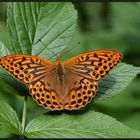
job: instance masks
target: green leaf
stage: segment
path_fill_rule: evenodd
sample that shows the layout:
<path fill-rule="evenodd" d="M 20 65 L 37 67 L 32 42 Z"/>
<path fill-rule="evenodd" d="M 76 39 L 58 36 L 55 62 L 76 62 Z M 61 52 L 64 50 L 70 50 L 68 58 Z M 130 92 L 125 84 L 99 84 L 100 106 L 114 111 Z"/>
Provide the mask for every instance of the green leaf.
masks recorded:
<path fill-rule="evenodd" d="M 12 93 L 13 91 L 14 90 L 10 88 L 12 87 L 18 91 L 19 93 L 23 93 L 24 92 L 20 92 L 24 90 L 25 92 L 25 87 L 24 89 L 22 88 L 21 90 L 21 87 L 24 87 L 23 84 L 22 84 L 18 81 L 14 79 L 16 78 L 12 78 L 14 77 L 6 71 L 4 69 L 0 68 L 0 84 L 4 86 L 2 88 L 6 89 L 7 91 L 7 88 L 11 90 Z M 10 54 L 10 52 L 2 42 L 0 42 L 0 57 L 6 56 L 6 55 Z"/>
<path fill-rule="evenodd" d="M 34 15 L 35 12 L 38 8 L 38 4 L 34 4 L 34 6 L 33 6 L 35 9 L 33 13 L 32 12 L 33 8 L 31 3 L 25 3 L 21 2 L 19 3 L 13 2 L 8 4 L 7 15 L 7 22 L 9 33 L 10 40 L 11 44 L 11 49 L 13 52 L 11 53 L 21 54 L 25 53 L 26 54 L 31 54 L 32 46 L 34 37 L 33 39 L 33 37 L 35 33 L 35 29 L 33 17 L 35 16 L 36 18 L 36 15 Z M 33 14 L 32 16 L 30 15 Z"/>
<path fill-rule="evenodd" d="M 77 14 L 75 10 L 74 11 L 74 6 L 70 3 L 52 3 L 42 2 L 38 3 L 32 2 L 28 3 L 24 2 L 17 2 L 19 3 L 13 2 L 15 3 L 10 3 L 8 7 L 8 18 L 7 20 L 12 49 L 13 49 L 13 53 L 21 53 L 30 54 L 43 57 L 48 58 L 53 55 L 52 51 L 56 54 L 62 51 L 68 44 L 70 42 L 75 30 L 77 18 Z M 45 45 L 45 46 L 39 41 L 41 40 Z"/>
<path fill-rule="evenodd" d="M 99 82 L 99 85 L 96 97 L 94 98 L 97 99 L 103 99 L 109 97 L 110 97 L 125 89 L 128 84 L 130 84 L 131 81 L 135 78 L 138 73 L 140 73 L 140 67 L 136 67 L 125 63 L 121 63 L 119 64 L 104 78 Z"/>
<path fill-rule="evenodd" d="M 9 54 L 11 53 L 9 51 L 2 42 L 0 42 L 0 58 Z"/>
<path fill-rule="evenodd" d="M 4 86 L 8 85 L 6 86 L 11 89 L 11 93 L 14 93 L 15 95 L 15 93 L 19 95 L 26 95 L 24 94 L 28 91 L 26 85 L 21 82 L 14 77 L 13 76 L 13 75 L 1 68 L 0 69 L 0 83 L 1 85 L 4 81 L 4 84 L 7 84 Z"/>
<path fill-rule="evenodd" d="M 29 123 L 26 127 L 25 131 L 25 135 L 29 138 L 94 138 L 113 138 L 127 137 L 125 138 L 132 137 L 140 137 L 140 132 L 131 129 L 119 122 L 115 119 L 104 114 L 92 111 L 86 112 L 82 112 L 78 111 L 76 115 L 68 114 L 49 115 L 43 115 L 34 119 L 31 121 Z"/>
<path fill-rule="evenodd" d="M 4 101 L 0 100 L 0 127 L 1 129 L 5 129 L 7 131 L 11 132 L 13 134 L 19 134 L 19 135 L 21 134 L 21 130 L 22 130 L 21 124 L 19 120 L 15 111 L 3 100 Z"/>

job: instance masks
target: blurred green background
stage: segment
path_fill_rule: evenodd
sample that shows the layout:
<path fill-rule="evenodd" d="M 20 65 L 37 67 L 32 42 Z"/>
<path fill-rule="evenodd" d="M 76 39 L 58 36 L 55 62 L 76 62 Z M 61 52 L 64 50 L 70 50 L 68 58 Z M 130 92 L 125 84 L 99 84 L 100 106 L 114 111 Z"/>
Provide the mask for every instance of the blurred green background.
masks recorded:
<path fill-rule="evenodd" d="M 71 42 L 70 46 L 75 48 L 65 55 L 62 56 L 64 60 L 66 60 L 73 56 L 83 52 L 90 51 L 96 49 L 108 49 L 121 51 L 123 54 L 123 62 L 136 66 L 140 66 L 140 3 L 135 3 L 124 2 L 126 3 L 112 2 L 105 3 L 97 2 L 87 2 L 81 3 L 73 3 L 78 12 L 78 23 L 77 30 L 74 35 L 72 44 Z M 140 76 L 138 75 L 128 86 L 125 90 L 118 94 L 113 97 L 103 100 L 99 101 L 94 104 L 93 109 L 94 110 L 107 114 L 113 117 L 127 125 L 132 128 L 140 131 Z M 1 86 L 0 93 L 7 101 L 16 111 L 21 120 L 22 113 L 23 97 L 15 95 L 15 90 L 7 84 L 1 81 L 0 84 L 4 84 Z M 6 11 L 7 3 L 0 3 L 0 39 L 7 47 L 10 43 L 9 42 L 8 33 L 6 25 Z M 41 113 L 47 111 L 42 108 L 38 106 L 30 97 L 29 100 L 29 105 L 27 117 L 27 121 Z M 0 132 L 0 137 L 7 135 L 5 131 L 5 134 Z"/>

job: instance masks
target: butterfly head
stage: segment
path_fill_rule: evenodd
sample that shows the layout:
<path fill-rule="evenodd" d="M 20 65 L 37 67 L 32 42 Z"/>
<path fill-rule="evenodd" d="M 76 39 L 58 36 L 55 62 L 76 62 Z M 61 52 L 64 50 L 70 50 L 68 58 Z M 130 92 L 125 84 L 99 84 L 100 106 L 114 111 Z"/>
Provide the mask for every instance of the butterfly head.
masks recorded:
<path fill-rule="evenodd" d="M 57 56 L 56 62 L 60 62 L 58 63 L 62 62 L 62 60 L 61 56 Z"/>

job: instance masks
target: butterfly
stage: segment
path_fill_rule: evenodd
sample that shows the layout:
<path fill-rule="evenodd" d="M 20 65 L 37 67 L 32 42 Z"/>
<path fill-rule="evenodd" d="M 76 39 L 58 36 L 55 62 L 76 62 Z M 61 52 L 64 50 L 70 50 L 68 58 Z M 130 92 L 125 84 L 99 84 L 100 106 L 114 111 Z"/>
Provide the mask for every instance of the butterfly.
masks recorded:
<path fill-rule="evenodd" d="M 92 51 L 77 55 L 77 56 L 73 57 L 65 62 L 59 57 L 58 57 L 54 63 L 48 60 L 34 56 L 24 54 L 14 55 L 8 55 L 0 59 L 0 66 L 9 72 L 19 80 L 28 86 L 29 92 L 35 101 L 40 105 L 47 109 L 54 110 L 75 110 L 79 109 L 83 107 L 90 102 L 95 96 L 97 91 L 98 83 L 102 78 L 108 74 L 110 70 L 114 67 L 120 62 L 122 58 L 122 53 L 110 50 L 95 50 L 97 51 Z"/>

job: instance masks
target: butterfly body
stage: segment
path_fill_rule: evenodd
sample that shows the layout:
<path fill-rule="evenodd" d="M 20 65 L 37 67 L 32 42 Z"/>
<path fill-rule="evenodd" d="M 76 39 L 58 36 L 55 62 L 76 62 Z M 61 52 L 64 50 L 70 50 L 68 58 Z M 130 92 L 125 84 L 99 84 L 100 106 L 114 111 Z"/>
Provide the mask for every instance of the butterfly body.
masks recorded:
<path fill-rule="evenodd" d="M 0 65 L 6 70 L 16 77 L 17 79 L 21 81 L 29 87 L 29 91 L 34 100 L 38 102 L 38 104 L 42 106 L 47 109 L 56 110 L 76 110 L 84 106 L 88 103 L 95 97 L 98 85 L 99 80 L 108 74 L 110 70 L 114 67 L 120 62 L 122 58 L 122 54 L 118 52 L 109 50 L 96 50 L 98 51 L 93 51 L 81 54 L 72 58 L 65 62 L 62 61 L 62 59 L 58 57 L 54 63 L 48 60 L 34 56 L 24 54 L 14 55 L 9 55 L 4 57 L 0 59 Z"/>
<path fill-rule="evenodd" d="M 63 82 L 64 80 L 65 71 L 64 64 L 60 57 L 58 57 L 56 61 L 56 66 L 58 78 L 59 82 Z"/>

